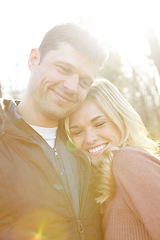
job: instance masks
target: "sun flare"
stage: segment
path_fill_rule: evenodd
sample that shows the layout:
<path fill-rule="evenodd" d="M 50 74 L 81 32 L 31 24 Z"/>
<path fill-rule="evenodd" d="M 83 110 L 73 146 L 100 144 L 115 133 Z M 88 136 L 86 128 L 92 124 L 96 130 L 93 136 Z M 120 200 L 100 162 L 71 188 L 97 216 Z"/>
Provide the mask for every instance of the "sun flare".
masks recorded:
<path fill-rule="evenodd" d="M 96 13 L 96 15 L 92 16 L 93 20 L 92 22 L 93 26 L 93 31 L 103 39 L 109 44 L 111 48 L 118 50 L 122 55 L 128 58 L 133 58 L 141 53 L 149 54 L 150 50 L 147 42 L 145 36 L 147 29 L 147 25 L 150 24 L 156 29 L 156 24 L 158 20 L 157 17 L 159 16 L 158 12 L 157 1 L 136 0 L 132 1 L 128 0 L 123 0 L 117 1 L 114 0 L 106 3 L 107 5 L 102 8 L 100 13 Z M 93 9 L 93 13 L 97 11 Z M 96 22 L 93 24 L 94 20 Z"/>

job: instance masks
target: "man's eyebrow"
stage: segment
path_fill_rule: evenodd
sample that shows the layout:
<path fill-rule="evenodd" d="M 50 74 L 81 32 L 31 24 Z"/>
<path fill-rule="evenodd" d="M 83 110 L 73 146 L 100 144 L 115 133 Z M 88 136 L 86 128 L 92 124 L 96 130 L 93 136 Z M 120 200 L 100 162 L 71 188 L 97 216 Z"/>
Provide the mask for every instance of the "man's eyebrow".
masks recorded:
<path fill-rule="evenodd" d="M 77 68 L 71 64 L 67 62 L 63 61 L 57 61 L 56 64 L 59 64 L 64 65 L 69 68 L 75 70 L 77 70 Z"/>

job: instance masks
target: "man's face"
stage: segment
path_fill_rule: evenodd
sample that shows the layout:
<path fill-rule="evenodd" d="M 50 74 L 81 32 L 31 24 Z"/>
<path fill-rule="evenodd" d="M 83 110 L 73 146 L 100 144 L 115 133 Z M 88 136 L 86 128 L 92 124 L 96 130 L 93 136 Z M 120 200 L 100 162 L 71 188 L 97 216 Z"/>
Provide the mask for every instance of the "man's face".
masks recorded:
<path fill-rule="evenodd" d="M 41 114 L 50 119 L 57 120 L 62 119 L 73 111 L 77 108 L 79 104 L 83 102 L 94 79 L 97 71 L 97 65 L 89 60 L 87 57 L 76 50 L 68 43 L 60 43 L 58 49 L 50 51 L 46 54 L 40 63 L 33 64 L 32 69 L 30 66 L 31 72 L 31 77 L 29 85 L 32 101 L 34 105 L 34 110 Z M 31 63 L 35 61 L 35 57 L 31 57 L 34 52 L 30 55 Z"/>

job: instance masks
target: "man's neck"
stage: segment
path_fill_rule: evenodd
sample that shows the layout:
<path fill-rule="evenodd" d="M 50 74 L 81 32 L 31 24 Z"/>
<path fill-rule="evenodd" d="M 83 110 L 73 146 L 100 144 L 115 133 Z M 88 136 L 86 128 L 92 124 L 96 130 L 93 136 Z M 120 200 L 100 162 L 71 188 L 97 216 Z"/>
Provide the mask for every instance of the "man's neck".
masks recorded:
<path fill-rule="evenodd" d="M 58 127 L 58 120 L 53 120 L 48 118 L 42 114 L 38 113 L 34 111 L 33 110 L 33 109 L 29 107 L 29 104 L 24 103 L 23 100 L 19 103 L 18 108 L 18 110 L 24 120 L 27 124 L 41 127 L 50 128 Z"/>

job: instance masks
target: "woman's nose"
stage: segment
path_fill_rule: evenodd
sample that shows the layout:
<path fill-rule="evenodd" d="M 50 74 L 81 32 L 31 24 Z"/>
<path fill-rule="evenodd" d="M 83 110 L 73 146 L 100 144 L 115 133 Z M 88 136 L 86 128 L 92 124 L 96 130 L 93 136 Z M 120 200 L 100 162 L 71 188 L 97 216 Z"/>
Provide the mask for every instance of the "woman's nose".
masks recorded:
<path fill-rule="evenodd" d="M 92 144 L 96 142 L 97 138 L 97 136 L 95 132 L 91 129 L 90 129 L 86 131 L 86 143 L 88 144 Z"/>

